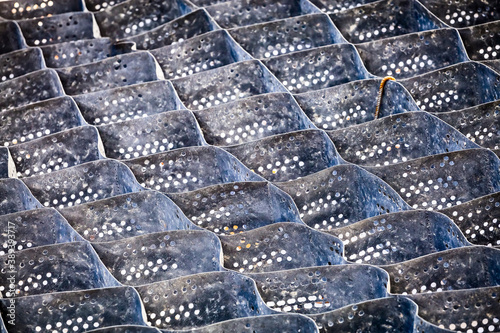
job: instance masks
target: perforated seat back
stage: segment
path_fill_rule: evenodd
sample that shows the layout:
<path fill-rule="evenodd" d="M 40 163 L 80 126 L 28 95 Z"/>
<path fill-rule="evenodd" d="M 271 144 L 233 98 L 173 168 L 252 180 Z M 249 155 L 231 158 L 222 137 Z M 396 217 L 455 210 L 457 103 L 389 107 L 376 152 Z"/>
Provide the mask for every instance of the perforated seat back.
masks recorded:
<path fill-rule="evenodd" d="M 194 191 L 183 193 L 168 194 L 170 198 L 178 205 L 191 221 L 198 226 L 221 235 L 226 235 L 244 232 L 266 225 L 278 222 L 293 222 L 302 223 L 293 200 L 286 194 L 268 182 L 239 182 L 210 186 Z"/>
<path fill-rule="evenodd" d="M 0 179 L 0 191 L 3 195 L 0 201 L 0 215 L 9 214 L 43 207 L 37 199 L 32 194 L 26 185 L 18 179 L 12 178 L 7 178 L 5 179 Z"/>
<path fill-rule="evenodd" d="M 0 56 L 0 82 L 2 82 L 45 68 L 42 52 L 37 48 L 30 48 L 11 52 Z"/>
<path fill-rule="evenodd" d="M 298 208 L 303 221 L 312 228 L 325 231 L 348 225 L 367 218 L 408 209 L 409 207 L 395 191 L 379 178 L 354 165 L 338 165 L 294 181 L 275 184 L 291 196 Z"/>
<path fill-rule="evenodd" d="M 378 217 L 374 217 L 340 228 L 328 232 L 342 240 L 345 248 L 345 257 L 352 262 L 378 265 L 385 265 L 400 262 L 419 257 L 432 253 L 460 247 L 470 245 L 458 227 L 448 218 L 442 214 L 426 211 L 406 211 L 388 214 Z"/>
<path fill-rule="evenodd" d="M 242 233 L 229 236 L 220 236 L 223 250 L 225 267 L 245 274 L 277 271 L 316 266 L 340 265 L 345 263 L 343 256 L 343 245 L 339 239 L 328 234 L 322 233 L 298 223 L 276 223 Z"/>

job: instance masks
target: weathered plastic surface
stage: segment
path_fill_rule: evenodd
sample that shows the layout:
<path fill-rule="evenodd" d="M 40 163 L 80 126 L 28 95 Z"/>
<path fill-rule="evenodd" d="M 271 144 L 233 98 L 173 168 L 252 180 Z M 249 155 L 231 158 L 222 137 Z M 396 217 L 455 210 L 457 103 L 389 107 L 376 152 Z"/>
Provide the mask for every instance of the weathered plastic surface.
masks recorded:
<path fill-rule="evenodd" d="M 0 93 L 2 97 L 0 101 L 0 112 L 40 101 L 62 96 L 64 95 L 64 91 L 57 74 L 54 70 L 47 69 L 37 71 L 0 83 Z"/>
<path fill-rule="evenodd" d="M 207 186 L 242 181 L 260 181 L 264 179 L 252 172 L 233 156 L 221 149 L 211 146 L 201 146 L 176 149 L 172 151 L 134 159 L 125 162 L 130 168 L 139 182 L 145 187 L 168 193 L 176 193 L 196 190 Z"/>
<path fill-rule="evenodd" d="M 265 22 L 308 14 L 321 12 L 309 2 L 302 0 L 278 0 L 271 3 L 264 0 L 232 0 L 205 7 L 208 12 L 222 28 L 226 29 Z"/>
<path fill-rule="evenodd" d="M 267 315 L 234 319 L 221 322 L 203 327 L 186 330 L 173 331 L 171 330 L 162 330 L 166 333 L 188 333 L 207 333 L 230 332 L 240 332 L 244 333 L 263 332 L 273 332 L 296 333 L 314 333 L 318 332 L 317 327 L 313 321 L 304 315 L 294 314 L 276 314 L 272 315 Z"/>
<path fill-rule="evenodd" d="M 52 68 L 60 68 L 81 65 L 99 61 L 119 54 L 131 52 L 133 48 L 133 43 L 113 43 L 110 38 L 97 38 L 95 39 L 85 39 L 50 45 L 42 46 L 41 49 L 43 53 L 46 65 Z"/>
<path fill-rule="evenodd" d="M 334 145 L 329 138 L 323 131 L 315 130 L 308 130 L 282 134 L 239 145 L 223 148 L 235 156 L 244 164 L 253 171 L 269 181 L 280 182 L 292 180 L 312 174 L 343 162 L 339 157 Z"/>
<path fill-rule="evenodd" d="M 274 57 L 263 62 L 269 69 L 291 93 L 303 93 L 309 91 L 322 89 L 346 83 L 352 81 L 366 79 L 372 77 L 367 71 L 362 62 L 354 46 L 350 44 L 335 44 L 312 49 Z"/>
<path fill-rule="evenodd" d="M 161 80 L 143 83 L 101 91 L 73 96 L 84 117 L 90 124 L 97 125 L 101 125 L 145 117 L 168 111 L 180 109 L 184 108 L 177 96 L 170 82 Z"/>
<path fill-rule="evenodd" d="M 42 52 L 37 48 L 29 48 L 11 52 L 7 54 L 0 55 L 0 82 L 2 82 L 17 77 L 45 68 Z M 1 5 L 4 2 L 0 2 Z"/>
<path fill-rule="evenodd" d="M 482 61 L 481 63 L 487 66 L 493 70 L 500 74 L 500 59 L 496 59 L 498 60 Z"/>
<path fill-rule="evenodd" d="M 315 127 L 299 107 L 294 99 L 290 94 L 284 93 L 272 93 L 246 98 L 238 101 L 217 106 L 198 111 L 194 111 L 195 116 L 200 126 L 206 141 L 210 144 L 217 146 L 224 146 L 236 144 L 241 144 L 278 134 L 314 128 Z"/>
<path fill-rule="evenodd" d="M 152 50 L 151 53 L 158 62 L 163 71 L 165 78 L 170 79 L 174 79 L 220 67 L 233 63 L 252 59 L 232 38 L 226 31 L 221 29 L 203 34 L 175 44 Z"/>
<path fill-rule="evenodd" d="M 127 159 L 140 157 L 184 147 L 195 146 L 199 146 L 205 143 L 202 134 L 194 116 L 190 110 L 180 110 L 167 112 L 143 118 L 134 119 L 117 123 L 99 126 L 98 129 L 106 152 L 106 156 L 110 158 L 121 159 Z"/>
<path fill-rule="evenodd" d="M 327 15 L 321 14 L 311 14 L 302 16 L 231 29 L 229 32 L 239 44 L 255 58 L 261 59 L 303 50 L 332 44 L 346 42 L 338 30 L 333 24 Z"/>
<path fill-rule="evenodd" d="M 44 206 L 61 208 L 73 206 L 131 192 L 136 192 L 144 190 L 137 182 L 130 170 L 124 164 L 114 160 L 105 159 L 86 163 L 74 167 L 53 172 L 49 174 L 45 174 L 22 179 L 36 198 L 37 197 Z"/>
<path fill-rule="evenodd" d="M 368 80 L 356 81 L 325 89 L 299 94 L 294 96 L 300 106 L 317 127 L 324 130 L 334 130 L 344 128 L 374 120 L 374 118 L 381 79 L 369 79 Z M 410 111 L 417 111 L 419 110 L 412 97 L 402 85 L 393 81 L 388 81 L 385 85 L 383 92 L 381 105 L 379 113 L 379 118 Z"/>
<path fill-rule="evenodd" d="M 107 327 L 106 328 L 87 331 L 90 333 L 161 333 L 161 331 L 156 328 L 147 326 L 122 325 L 117 326 Z"/>
<path fill-rule="evenodd" d="M 390 276 L 391 293 L 400 294 L 412 294 L 487 287 L 500 285 L 500 250 L 488 247 L 475 246 L 471 247 L 464 247 L 427 255 L 397 264 L 388 266 L 381 267 L 388 272 Z"/>
<path fill-rule="evenodd" d="M 256 283 L 260 294 L 267 306 L 276 311 L 300 313 L 308 315 L 322 313 L 340 308 L 347 305 L 364 301 L 388 296 L 387 288 L 389 277 L 384 270 L 369 265 L 339 265 L 337 266 L 330 266 L 302 268 L 284 271 L 254 274 L 249 275 Z"/>
<path fill-rule="evenodd" d="M 85 0 L 85 3 L 88 10 L 94 12 L 98 11 L 102 11 L 108 8 L 109 7 L 122 3 L 127 0 L 110 0 L 112 1 L 104 0 Z"/>
<path fill-rule="evenodd" d="M 369 72 L 380 77 L 388 76 L 392 76 L 398 79 L 408 78 L 426 73 L 441 68 L 469 60 L 461 39 L 457 31 L 453 29 L 439 29 L 400 36 L 374 41 L 356 45 L 358 51 L 364 64 Z"/>
<path fill-rule="evenodd" d="M 96 62 L 83 65 L 59 69 L 57 71 L 67 94 L 71 95 L 75 95 L 115 88 L 135 84 L 157 80 L 163 78 L 161 71 L 153 57 L 148 52 L 138 52 L 128 54 L 120 55 Z"/>
<path fill-rule="evenodd" d="M 84 126 L 71 129 L 10 147 L 9 149 L 16 167 L 17 175 L 20 178 L 49 173 L 96 160 L 104 158 L 104 153 L 97 129 L 91 126 Z"/>
<path fill-rule="evenodd" d="M 451 27 L 458 28 L 476 25 L 500 19 L 500 14 L 497 7 L 498 5 L 497 1 L 487 0 L 468 0 L 456 2 L 441 2 L 438 0 L 423 0 L 420 2 L 435 15 Z"/>
<path fill-rule="evenodd" d="M 409 207 L 397 193 L 383 181 L 359 167 L 354 165 L 338 165 L 294 181 L 275 184 L 291 196 L 299 209 L 302 220 L 311 227 L 320 230 L 329 230 L 348 225 L 367 218 L 408 209 Z"/>
<path fill-rule="evenodd" d="M 404 162 L 421 157 L 449 152 L 480 147 L 468 139 L 454 128 L 427 112 L 410 112 L 389 116 L 381 119 L 351 127 L 334 131 L 329 131 L 328 134 L 343 159 L 355 164 L 380 166 Z"/>
<path fill-rule="evenodd" d="M 172 81 L 174 87 L 178 93 L 181 100 L 188 109 L 199 110 L 253 96 L 273 92 L 287 92 L 275 77 L 271 74 L 267 68 L 257 61 L 251 60 L 237 63 L 214 69 L 205 73 L 197 73 L 184 78 L 180 78 Z"/>
<path fill-rule="evenodd" d="M 459 205 L 441 210 L 440 212 L 450 217 L 461 230 L 470 242 L 476 245 L 500 246 L 500 233 L 499 220 L 500 194 L 499 192 L 475 199 Z"/>
<path fill-rule="evenodd" d="M 344 245 L 345 257 L 352 262 L 376 265 L 386 265 L 401 262 L 437 252 L 459 247 L 470 245 L 458 227 L 447 216 L 434 212 L 413 210 L 388 214 L 378 217 L 374 217 L 340 228 L 328 232 L 341 239 Z"/>
<path fill-rule="evenodd" d="M 302 223 L 297 209 L 292 199 L 285 193 L 268 182 L 239 182 L 206 187 L 199 190 L 183 193 L 169 194 L 169 196 L 194 224 L 220 235 L 229 235 L 243 232 L 278 222 L 291 222 Z"/>
<path fill-rule="evenodd" d="M 380 332 L 403 333 L 437 333 L 452 332 L 447 330 L 443 330 L 424 321 L 417 317 L 417 305 L 409 299 L 399 296 L 382 298 L 346 306 L 340 309 L 325 313 L 310 316 L 317 324 L 321 333 L 347 332 Z"/>
<path fill-rule="evenodd" d="M 70 12 L 78 12 L 84 10 L 84 2 L 81 0 L 58 0 L 54 1 L 40 0 L 9 0 L 0 2 L 0 12 L 2 17 L 11 20 L 20 20 L 30 18 L 40 17 L 53 15 Z"/>
<path fill-rule="evenodd" d="M 61 132 L 79 126 L 85 125 L 85 122 L 81 115 L 75 102 L 70 97 L 58 97 L 52 99 L 27 105 L 0 113 L 0 144 L 11 147 L 17 144 L 23 143 L 55 133 Z"/>
<path fill-rule="evenodd" d="M 2 197 L 0 199 L 0 215 L 9 214 L 33 209 L 42 208 L 42 206 L 38 201 L 31 193 L 24 183 L 18 179 L 10 178 L 0 179 L 0 193 L 2 193 Z"/>
<path fill-rule="evenodd" d="M 483 288 L 467 290 L 449 291 L 434 293 L 414 295 L 410 298 L 418 305 L 418 314 L 424 319 L 438 326 L 455 331 L 459 330 L 465 332 L 468 330 L 487 332 L 498 332 L 500 328 L 499 322 L 500 304 L 499 299 L 500 291 L 500 287 L 491 287 L 489 288 Z"/>
<path fill-rule="evenodd" d="M 278 271 L 317 266 L 341 265 L 346 263 L 343 257 L 343 244 L 339 239 L 328 234 L 320 232 L 298 223 L 276 223 L 240 234 L 225 236 L 219 236 L 222 244 L 224 259 L 224 267 L 246 274 Z"/>
<path fill-rule="evenodd" d="M 358 7 L 363 5 L 369 3 L 376 1 L 377 0 L 358 0 L 354 1 L 338 0 L 309 0 L 317 7 L 323 12 L 328 13 L 326 14 L 336 13 L 352 8 Z"/>
<path fill-rule="evenodd" d="M 222 252 L 220 242 L 216 235 L 207 231 L 197 230 L 189 231 L 170 231 L 139 236 L 111 242 L 92 244 L 100 258 L 116 279 L 125 285 L 137 286 L 204 272 L 220 271 L 222 267 Z"/>
<path fill-rule="evenodd" d="M 19 333 L 67 330 L 73 332 L 82 332 L 97 328 L 112 326 L 125 322 L 131 325 L 145 325 L 143 318 L 144 314 L 138 293 L 131 287 L 109 288 L 56 293 L 15 298 L 16 312 L 16 318 L 15 325 L 7 325 L 9 332 Z M 0 306 L 4 319 L 10 302 L 8 298 L 0 299 Z"/>
<path fill-rule="evenodd" d="M 17 286 L 15 290 L 15 297 L 43 294 L 58 292 L 118 286 L 119 284 L 104 266 L 95 252 L 87 242 L 73 242 L 44 246 L 16 251 L 15 265 L 10 263 L 7 255 L 1 256 L 2 270 L 9 272 L 15 271 Z M 1 274 L 0 279 L 2 286 L 9 286 L 8 274 Z M 2 291 L 6 297 L 13 297 L 12 292 L 4 287 Z"/>
<path fill-rule="evenodd" d="M 102 242 L 114 241 L 147 234 L 175 230 L 190 230 L 198 228 L 188 220 L 180 209 L 170 200 L 166 196 L 154 191 L 141 191 L 112 197 L 71 207 L 59 208 L 60 212 L 80 235 L 87 240 L 95 243 Z M 85 219 L 81 220 L 83 215 Z"/>
<path fill-rule="evenodd" d="M 435 17 L 424 7 L 418 2 L 410 0 L 381 0 L 355 8 L 350 9 L 329 15 L 332 20 L 346 39 L 352 43 L 360 43 L 392 37 L 416 32 L 436 29 L 446 27 L 440 20 Z"/>
<path fill-rule="evenodd" d="M 154 49 L 173 44 L 186 40 L 213 30 L 219 29 L 213 20 L 204 9 L 198 9 L 181 17 L 164 24 L 154 29 L 132 37 L 129 37 L 125 40 L 137 43 L 137 48 L 145 50 Z"/>
<path fill-rule="evenodd" d="M 15 236 L 14 241 L 16 245 L 11 248 L 15 251 L 47 245 L 79 241 L 83 241 L 83 239 L 54 208 L 45 208 L 19 212 L 0 216 L 0 228 L 1 226 L 0 243 L 2 247 L 0 255 L 4 255 L 9 253 L 9 238 Z"/>
<path fill-rule="evenodd" d="M 26 48 L 26 43 L 19 26 L 16 22 L 12 21 L 0 21 L 0 54 L 3 54 L 22 49 Z"/>
<path fill-rule="evenodd" d="M 475 62 L 465 62 L 418 76 L 412 78 L 399 81 L 402 85 L 406 87 L 411 94 L 422 111 L 435 112 L 446 112 L 465 108 L 500 99 L 500 74 L 495 72 L 486 66 Z"/>
<path fill-rule="evenodd" d="M 163 329 L 184 330 L 208 325 L 223 321 L 244 317 L 273 314 L 273 311 L 266 307 L 259 294 L 254 281 L 249 278 L 234 272 L 213 272 L 187 276 L 142 286 L 136 288 L 140 295 L 146 311 L 148 324 Z"/>
<path fill-rule="evenodd" d="M 472 141 L 485 148 L 496 149 L 500 149 L 500 137 L 498 131 L 498 116 L 500 112 L 500 101 L 494 101 L 469 108 L 453 111 L 433 114 L 437 117 L 454 127 Z"/>
<path fill-rule="evenodd" d="M 499 37 L 500 31 L 500 22 L 497 21 L 460 29 L 458 30 L 463 41 L 466 50 L 470 59 L 477 61 L 500 59 L 500 41 Z"/>
<path fill-rule="evenodd" d="M 30 46 L 42 46 L 83 39 L 90 39 L 100 37 L 98 28 L 91 13 L 87 12 L 77 12 L 73 13 L 67 13 L 43 17 L 44 18 L 36 18 L 17 21 L 20 27 L 27 44 Z"/>
<path fill-rule="evenodd" d="M 364 167 L 370 172 L 381 178 L 403 197 L 407 203 L 415 209 L 441 209 L 457 205 L 482 196 L 500 191 L 500 161 L 494 153 L 485 149 L 472 149 L 462 151 L 440 154 L 382 167 Z"/>
<path fill-rule="evenodd" d="M 16 172 L 15 168 L 15 164 L 14 164 L 8 148 L 0 146 L 0 179 L 4 178 L 15 177 Z"/>
<path fill-rule="evenodd" d="M 116 39 L 120 39 L 135 35 L 150 30 L 181 16 L 189 12 L 190 10 L 184 1 L 180 0 L 165 1 L 161 0 L 127 0 L 94 14 L 98 25 L 103 35 Z"/>

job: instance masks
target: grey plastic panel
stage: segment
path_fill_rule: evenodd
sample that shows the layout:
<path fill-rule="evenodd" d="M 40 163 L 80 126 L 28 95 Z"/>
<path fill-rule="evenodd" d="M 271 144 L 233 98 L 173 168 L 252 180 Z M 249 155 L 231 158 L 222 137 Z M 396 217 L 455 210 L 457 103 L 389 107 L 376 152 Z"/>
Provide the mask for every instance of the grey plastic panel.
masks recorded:
<path fill-rule="evenodd" d="M 360 165 L 371 165 L 378 166 L 399 163 L 426 156 L 480 147 L 468 139 L 454 128 L 437 118 L 426 112 L 409 112 L 390 116 L 377 120 L 344 129 L 327 132 L 339 153 L 347 161 Z"/>
<path fill-rule="evenodd" d="M 139 236 L 111 242 L 92 244 L 104 264 L 121 284 L 136 286 L 167 280 L 194 274 L 221 270 L 222 252 L 220 242 L 214 234 L 207 231 L 196 230 L 192 231 L 171 231 Z"/>
<path fill-rule="evenodd" d="M 441 209 L 457 205 L 488 194 L 500 191 L 499 174 L 500 170 L 499 159 L 492 151 L 484 149 L 472 149 L 430 156 L 383 167 L 364 167 L 385 181 L 405 199 L 407 203 L 415 209 Z"/>
<path fill-rule="evenodd" d="M 443 21 L 452 27 L 457 28 L 476 25 L 492 21 L 500 20 L 500 14 L 497 9 L 498 2 L 494 1 L 484 0 L 479 1 L 475 0 L 470 0 L 448 3 L 444 3 L 434 0 L 421 0 L 422 4 Z"/>
<path fill-rule="evenodd" d="M 330 14 L 332 13 L 336 13 L 364 5 L 368 3 L 374 2 L 374 0 L 358 0 L 354 1 L 336 0 L 309 0 L 317 7 L 323 12 Z"/>
<path fill-rule="evenodd" d="M 56 98 L 34 103 L 9 110 L 0 112 L 0 144 L 9 147 L 60 132 L 79 126 L 86 125 L 75 102 L 70 97 L 56 97 Z"/>
<path fill-rule="evenodd" d="M 145 187 L 168 193 L 176 193 L 196 190 L 207 186 L 226 183 L 244 181 L 260 181 L 264 179 L 252 172 L 233 156 L 221 149 L 211 146 L 203 146 L 201 147 L 192 147 L 176 149 L 172 151 L 134 159 L 125 162 L 130 168 L 139 182 Z"/>
<path fill-rule="evenodd" d="M 107 38 L 97 38 L 95 39 L 85 39 L 43 46 L 41 47 L 47 66 L 53 68 L 61 68 L 82 65 L 106 59 L 108 57 L 114 56 L 123 53 L 127 53 L 132 51 L 133 47 L 133 43 L 113 43 L 111 39 Z"/>
<path fill-rule="evenodd" d="M 152 81 L 128 86 L 74 96 L 76 102 L 86 120 L 91 124 L 96 125 L 102 125 L 144 117 L 172 110 L 183 109 L 182 105 L 169 81 Z"/>
<path fill-rule="evenodd" d="M 341 265 L 346 263 L 343 257 L 343 244 L 339 239 L 328 234 L 320 232 L 298 223 L 276 223 L 240 234 L 225 236 L 220 236 L 223 250 L 225 267 L 245 274 L 277 271 L 316 266 Z"/>
<path fill-rule="evenodd" d="M 413 210 L 388 214 L 378 217 L 374 217 L 340 228 L 328 231 L 343 241 L 345 252 L 345 257 L 352 262 L 376 265 L 384 265 L 401 262 L 433 253 L 459 247 L 470 245 L 458 227 L 445 215 L 433 212 Z"/>
<path fill-rule="evenodd" d="M 179 208 L 165 196 L 155 191 L 141 191 L 112 197 L 71 207 L 59 208 L 60 212 L 80 235 L 88 241 L 95 242 L 103 242 L 114 241 L 147 234 L 173 230 L 189 230 L 198 228 L 188 220 Z M 81 220 L 83 215 L 85 219 Z"/>
<path fill-rule="evenodd" d="M 0 21 L 0 54 L 3 54 L 22 49 L 26 48 L 26 43 L 19 26 L 16 22 L 10 21 Z"/>
<path fill-rule="evenodd" d="M 293 222 L 302 223 L 297 208 L 290 197 L 270 183 L 264 182 L 239 182 L 210 186 L 194 191 L 183 193 L 168 194 L 170 198 L 177 204 L 191 221 L 198 226 L 220 235 L 229 235 L 243 232 L 278 222 Z"/>
<path fill-rule="evenodd" d="M 223 321 L 244 317 L 272 314 L 271 310 L 265 306 L 259 295 L 254 281 L 249 278 L 234 272 L 213 272 L 188 276 L 147 285 L 136 288 L 140 295 L 146 310 L 148 324 L 164 329 L 174 329 L 184 330 L 208 325 Z"/>
<path fill-rule="evenodd" d="M 113 160 L 106 159 L 86 163 L 70 168 L 46 174 L 31 177 L 23 179 L 24 182 L 36 197 L 46 206 L 56 207 L 60 209 L 64 207 L 69 207 L 110 197 L 122 194 L 144 190 L 137 182 L 130 170 L 123 164 Z"/>
<path fill-rule="evenodd" d="M 354 165 L 338 165 L 297 180 L 275 184 L 291 196 L 299 209 L 302 220 L 312 228 L 326 231 L 345 226 L 367 218 L 385 214 L 409 209 L 409 207 L 397 193 L 383 181 L 359 167 Z"/>
<path fill-rule="evenodd" d="M 225 146 L 235 144 L 241 144 L 260 139 L 270 136 L 290 132 L 314 128 L 314 126 L 297 104 L 290 94 L 282 93 L 272 93 L 246 98 L 235 102 L 224 104 L 199 111 L 194 111 L 195 116 L 202 130 L 204 137 L 209 144 L 220 146 Z"/>
<path fill-rule="evenodd" d="M 372 77 L 366 70 L 354 46 L 350 44 L 335 44 L 278 56 L 265 60 L 263 62 L 288 90 L 294 93 L 303 93 L 309 91 L 318 90 L 353 81 L 365 79 Z"/>
<path fill-rule="evenodd" d="M 0 216 L 0 224 L 1 228 L 0 241 L 2 248 L 0 255 L 4 255 L 9 253 L 11 248 L 15 251 L 47 245 L 79 241 L 83 241 L 83 239 L 55 209 L 48 208 L 44 209 L 37 209 L 9 214 Z M 13 235 L 18 234 L 14 239 L 15 245 L 10 240 L 9 234 Z"/>
<path fill-rule="evenodd" d="M 89 126 L 78 127 L 20 144 L 14 146 L 9 149 L 16 167 L 17 177 L 21 178 L 48 173 L 103 158 L 102 151 L 100 148 L 101 144 L 98 133 L 95 127 Z"/>
<path fill-rule="evenodd" d="M 164 24 L 154 29 L 132 37 L 128 37 L 126 40 L 137 44 L 137 48 L 145 50 L 154 49 L 169 45 L 174 44 L 205 33 L 214 30 L 218 29 L 218 28 L 206 11 L 202 9 L 198 9 L 181 17 Z"/>
<path fill-rule="evenodd" d="M 369 79 L 367 80 L 357 81 L 344 84 L 321 90 L 295 95 L 296 100 L 300 106 L 317 127 L 324 130 L 334 130 L 368 122 L 374 119 L 381 80 L 377 79 Z M 411 111 L 417 111 L 419 110 L 412 97 L 402 85 L 393 81 L 389 81 L 385 84 L 382 96 L 382 100 L 379 113 L 380 118 L 395 114 Z"/>
<path fill-rule="evenodd" d="M 422 294 L 411 296 L 412 300 L 417 303 L 419 308 L 418 313 L 424 319 L 440 327 L 446 328 L 455 331 L 465 332 L 469 330 L 488 332 L 492 332 L 499 331 L 500 327 L 499 324 L 500 302 L 498 302 L 500 291 L 500 287 L 493 287 L 489 288 L 484 288 L 468 290 L 449 291 L 438 293 Z"/>
<path fill-rule="evenodd" d="M 392 293 L 403 294 L 430 293 L 453 290 L 478 288 L 485 287 L 496 286 L 500 284 L 500 276 L 498 272 L 500 268 L 500 250 L 487 247 L 473 246 L 475 247 L 466 247 L 444 251 L 417 258 L 412 260 L 389 266 L 381 267 L 389 273 L 391 280 L 390 284 Z"/>
<path fill-rule="evenodd" d="M 356 45 L 358 51 L 364 64 L 369 72 L 380 77 L 388 76 L 392 76 L 397 79 L 408 78 L 461 62 L 469 60 L 459 35 L 455 29 L 439 29 L 389 38 Z M 375 53 L 380 56 L 374 56 Z"/>
<path fill-rule="evenodd" d="M 472 141 L 485 148 L 496 149 L 500 149 L 500 137 L 498 131 L 498 122 L 497 118 L 500 112 L 500 100 L 495 101 L 464 109 L 447 112 L 437 113 L 434 115 L 454 127 Z"/>
<path fill-rule="evenodd" d="M 0 193 L 2 193 L 2 197 L 0 199 L 0 215 L 9 214 L 33 209 L 42 208 L 42 206 L 22 181 L 12 178 L 8 178 L 6 179 L 0 179 Z"/>
<path fill-rule="evenodd" d="M 66 330 L 78 333 L 101 327 L 113 326 L 123 322 L 138 325 L 145 325 L 143 318 L 144 314 L 139 295 L 132 287 L 109 288 L 47 294 L 24 297 L 16 297 L 16 325 L 8 326 L 10 332 L 18 333 L 35 332 L 47 330 Z M 4 316 L 10 303 L 10 299 L 1 299 L 0 306 Z"/>
<path fill-rule="evenodd" d="M 67 94 L 71 95 L 75 95 L 98 91 L 162 79 L 162 74 L 158 72 L 157 64 L 153 57 L 148 52 L 137 52 L 128 54 L 120 55 L 96 62 L 88 64 L 61 69 L 57 69 L 57 71 Z"/>
<path fill-rule="evenodd" d="M 266 67 L 257 61 L 252 60 L 243 62 L 232 64 L 203 73 L 194 74 L 185 78 L 181 78 L 171 81 L 177 91 L 181 100 L 188 109 L 197 110 L 219 105 L 256 95 L 275 92 L 287 92 L 275 77 L 273 77 Z"/>
<path fill-rule="evenodd" d="M 407 88 L 422 111 L 435 112 L 446 112 L 465 108 L 500 99 L 500 75 L 489 68 L 481 64 L 473 62 L 465 62 L 418 76 L 400 81 L 399 82 Z"/>
<path fill-rule="evenodd" d="M 265 22 L 319 12 L 319 10 L 306 1 L 300 0 L 278 0 L 271 3 L 264 0 L 233 0 L 206 7 L 209 13 L 221 27 L 226 29 Z"/>
<path fill-rule="evenodd" d="M 220 67 L 233 63 L 252 59 L 230 36 L 225 30 L 215 30 L 174 44 L 150 51 L 158 62 L 163 71 L 165 78 L 170 79 L 174 79 Z"/>
<path fill-rule="evenodd" d="M 487 23 L 466 28 L 460 29 L 458 30 L 462 39 L 468 54 L 471 60 L 480 61 L 488 61 L 496 59 L 500 59 L 500 22 L 496 21 L 495 22 Z M 500 17 L 496 20 L 500 19 Z"/>
<path fill-rule="evenodd" d="M 1 82 L 33 72 L 45 68 L 45 64 L 43 59 L 42 52 L 37 48 L 29 48 L 11 52 L 7 54 L 0 55 L 0 80 Z M 4 2 L 0 2 L 1 5 Z"/>
<path fill-rule="evenodd" d="M 23 19 L 47 16 L 70 12 L 78 12 L 84 10 L 84 2 L 81 0 L 58 0 L 49 2 L 41 0 L 8 0 L 0 2 L 0 12 L 2 17 L 11 20 L 19 20 Z"/>
<path fill-rule="evenodd" d="M 95 18 L 103 35 L 116 39 L 120 39 L 139 34 L 139 33 L 153 29 L 162 24 L 170 21 L 185 14 L 190 11 L 186 4 L 181 0 L 164 1 L 162 0 L 127 0 L 109 7 L 102 11 L 95 13 Z"/>
<path fill-rule="evenodd" d="M 15 280 L 18 284 L 15 289 L 15 297 L 52 293 L 62 291 L 73 291 L 87 289 L 118 286 L 119 284 L 105 267 L 89 244 L 85 242 L 75 242 L 43 246 L 17 251 L 14 263 L 8 260 L 8 255 L 1 256 L 2 270 L 7 272 L 16 272 Z M 9 286 L 8 274 L 2 274 L 0 278 L 3 286 Z M 6 297 L 13 297 L 11 289 L 3 288 Z"/>
<path fill-rule="evenodd" d="M 248 275 L 256 281 L 259 292 L 268 307 L 274 310 L 282 312 L 290 312 L 306 314 L 316 314 L 334 310 L 350 304 L 388 296 L 387 289 L 389 277 L 385 271 L 376 267 L 364 265 L 340 265 L 336 266 L 313 267 L 275 272 L 253 274 Z"/>
<path fill-rule="evenodd" d="M 44 18 L 36 18 L 17 21 L 20 27 L 27 44 L 30 46 L 39 46 L 48 45 L 71 41 L 75 41 L 81 39 L 92 39 L 100 36 L 92 14 L 88 12 L 77 12 L 73 13 L 67 13 L 43 17 Z"/>
<path fill-rule="evenodd" d="M 254 57 L 259 59 L 271 57 L 303 50 L 337 43 L 341 43 L 345 41 L 340 33 L 326 14 L 311 14 L 302 16 L 279 20 L 237 28 L 228 31 L 240 45 Z"/>
<path fill-rule="evenodd" d="M 147 117 L 125 121 L 113 124 L 103 125 L 98 127 L 99 132 L 106 152 L 106 156 L 110 158 L 123 159 L 135 158 L 180 148 L 192 146 L 199 146 L 205 143 L 203 137 L 193 114 L 188 110 L 182 110 L 178 111 L 173 111 Z"/>
<path fill-rule="evenodd" d="M 64 92 L 63 88 L 56 72 L 50 69 L 45 69 L 38 71 L 32 72 L 5 82 L 0 83 L 0 95 L 2 98 L 0 101 L 0 112 L 14 108 L 24 106 L 33 103 L 53 98 L 63 96 Z"/>
<path fill-rule="evenodd" d="M 282 134 L 239 145 L 223 148 L 235 156 L 250 169 L 269 181 L 278 182 L 292 180 L 309 175 L 335 165 L 342 163 L 333 144 L 327 135 L 323 131 L 315 130 L 308 130 Z"/>
<path fill-rule="evenodd" d="M 160 333 L 161 331 L 156 328 L 152 327 L 144 326 L 122 325 L 117 326 L 107 327 L 106 328 L 87 331 L 90 333 Z"/>
<path fill-rule="evenodd" d="M 475 199 L 459 205 L 441 210 L 440 212 L 450 217 L 461 230 L 470 242 L 477 245 L 500 246 L 500 229 L 498 226 L 498 218 L 500 203 L 500 194 L 499 192 Z"/>
<path fill-rule="evenodd" d="M 381 0 L 343 11 L 329 15 L 332 20 L 346 39 L 352 43 L 360 43 L 422 31 L 430 30 L 445 27 L 445 25 L 418 2 L 410 0 Z"/>

